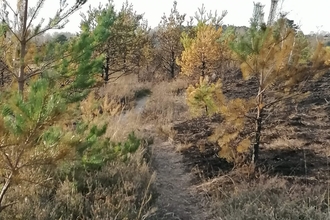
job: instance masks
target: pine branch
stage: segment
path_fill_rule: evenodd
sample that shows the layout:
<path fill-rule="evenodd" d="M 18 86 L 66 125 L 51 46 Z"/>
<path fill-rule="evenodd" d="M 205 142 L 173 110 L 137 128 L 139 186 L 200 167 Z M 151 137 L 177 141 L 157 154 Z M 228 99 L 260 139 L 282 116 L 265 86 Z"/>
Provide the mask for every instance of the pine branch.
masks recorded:
<path fill-rule="evenodd" d="M 13 205 L 17 203 L 18 202 L 10 202 L 12 203 L 8 203 L 4 205 L 1 205 L 0 207 L 0 213 L 6 208 Z"/>
<path fill-rule="evenodd" d="M 38 2 L 34 12 L 32 15 L 30 20 L 27 26 L 27 30 L 29 29 L 31 25 L 33 20 L 35 19 L 37 14 L 41 8 L 43 4 L 45 1 L 46 0 L 39 0 L 39 2 Z"/>
<path fill-rule="evenodd" d="M 10 147 L 17 146 L 16 142 L 15 144 L 13 143 L 10 144 L 0 145 L 0 150 L 6 148 Z"/>
<path fill-rule="evenodd" d="M 13 34 L 17 41 L 19 41 L 21 44 L 22 40 L 21 39 L 15 32 L 12 28 L 11 26 L 10 28 L 10 24 L 6 22 L 2 16 L 1 20 L 2 18 L 3 20 L 6 25 L 6 26 L 11 33 Z"/>
<path fill-rule="evenodd" d="M 48 62 L 41 67 L 32 71 L 28 74 L 26 76 L 24 80 L 26 80 L 41 73 L 47 69 L 52 68 L 56 66 L 57 65 L 53 64 L 59 61 L 55 59 L 52 61 Z M 70 57 L 70 55 L 66 54 L 68 55 L 64 55 L 63 54 L 62 59 L 65 58 Z"/>
<path fill-rule="evenodd" d="M 1 149 L 0 151 L 6 160 L 8 164 L 8 165 L 12 171 L 16 169 L 15 168 L 12 163 L 11 159 L 9 158 L 8 154 Z"/>
<path fill-rule="evenodd" d="M 278 98 L 278 99 L 274 101 L 264 105 L 263 108 L 267 108 L 272 106 L 273 105 L 277 103 L 288 99 L 291 98 L 301 95 L 302 94 L 297 93 L 293 93 L 295 94 L 288 95 L 281 98 Z"/>
<path fill-rule="evenodd" d="M 56 29 L 61 29 L 60 23 L 66 19 L 72 14 L 80 7 L 80 3 L 78 2 L 69 9 L 64 13 L 61 16 L 61 11 L 58 11 L 55 16 L 55 18 L 51 19 L 50 20 L 47 26 L 43 28 L 39 31 L 33 34 L 28 38 L 27 37 L 26 42 L 28 42 L 32 39 L 39 35 L 44 33 L 49 30 Z M 56 19 L 57 19 L 55 22 L 53 21 Z M 54 22 L 53 24 L 51 23 Z"/>
<path fill-rule="evenodd" d="M 18 15 L 16 11 L 15 11 L 7 1 L 8 0 L 3 0 L 3 1 L 6 5 L 7 6 L 8 6 L 11 11 L 12 11 L 15 16 L 17 16 Z"/>
<path fill-rule="evenodd" d="M 17 74 L 16 74 L 11 70 L 9 68 L 1 59 L 0 63 L 4 64 L 2 65 L 2 69 L 3 67 L 5 71 L 6 70 L 11 74 L 17 79 L 18 78 Z"/>
<path fill-rule="evenodd" d="M 127 73 L 123 72 L 125 73 L 123 73 L 116 77 L 109 77 L 109 81 L 113 82 L 117 80 L 121 77 L 125 75 L 127 75 Z M 112 81 L 110 80 L 113 79 Z"/>
<path fill-rule="evenodd" d="M 4 198 L 5 195 L 10 186 L 12 178 L 13 173 L 11 172 L 8 178 L 7 177 L 0 193 L 0 213 L 3 209 L 1 203 L 3 202 Z"/>

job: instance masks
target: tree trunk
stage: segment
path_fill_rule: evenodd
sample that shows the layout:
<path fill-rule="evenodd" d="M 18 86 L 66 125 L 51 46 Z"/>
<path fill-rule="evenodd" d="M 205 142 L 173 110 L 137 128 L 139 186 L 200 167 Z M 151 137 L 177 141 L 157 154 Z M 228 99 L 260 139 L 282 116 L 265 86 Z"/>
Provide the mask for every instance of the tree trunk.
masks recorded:
<path fill-rule="evenodd" d="M 269 15 L 268 17 L 267 26 L 272 26 L 275 18 L 277 7 L 279 0 L 271 0 L 271 5 Z"/>
<path fill-rule="evenodd" d="M 23 94 L 24 88 L 25 77 L 24 74 L 24 69 L 25 67 L 24 62 L 23 60 L 20 64 L 18 78 L 18 90 L 20 94 Z M 21 55 L 21 58 L 19 58 L 24 60 L 24 56 L 23 59 Z"/>
<path fill-rule="evenodd" d="M 205 76 L 206 64 L 204 60 L 202 63 L 202 74 L 201 72 L 202 76 L 203 78 Z"/>
<path fill-rule="evenodd" d="M 1 76 L 1 86 L 4 86 L 4 73 L 2 69 Z"/>
<path fill-rule="evenodd" d="M 0 194 L 0 212 L 7 206 L 3 205 L 3 203 L 5 195 L 11 184 L 12 178 L 13 173 L 11 172 L 9 176 L 6 178 L 4 183 L 3 184 Z"/>
<path fill-rule="evenodd" d="M 259 155 L 260 141 L 262 126 L 262 118 L 261 116 L 262 112 L 262 108 L 259 108 L 258 106 L 257 115 L 257 116 L 255 124 L 255 142 L 253 147 L 252 162 L 254 164 L 258 161 Z"/>
<path fill-rule="evenodd" d="M 103 67 L 104 74 L 102 74 L 103 78 L 106 83 L 109 81 L 109 66 L 110 64 L 109 63 L 110 59 L 107 55 L 106 59 L 106 63 Z"/>
<path fill-rule="evenodd" d="M 24 88 L 24 84 L 26 79 L 24 69 L 25 71 L 25 59 L 26 49 L 27 27 L 27 23 L 28 5 L 28 0 L 25 0 L 24 11 L 23 13 L 22 30 L 20 42 L 20 46 L 19 63 L 18 83 L 18 90 L 21 95 L 23 95 Z"/>
<path fill-rule="evenodd" d="M 295 37 L 293 42 L 292 49 L 291 49 L 288 61 L 288 65 L 291 65 L 292 64 L 292 60 L 293 52 L 296 42 L 296 37 Z"/>
<path fill-rule="evenodd" d="M 262 128 L 262 117 L 263 105 L 262 107 L 263 101 L 263 75 L 265 74 L 261 73 L 260 76 L 259 82 L 259 86 L 257 100 L 257 113 L 255 123 L 255 140 L 253 148 L 252 157 L 251 163 L 256 164 L 258 160 L 259 156 L 260 140 Z"/>
<path fill-rule="evenodd" d="M 171 53 L 171 78 L 173 79 L 175 76 L 175 54 L 173 50 Z"/>

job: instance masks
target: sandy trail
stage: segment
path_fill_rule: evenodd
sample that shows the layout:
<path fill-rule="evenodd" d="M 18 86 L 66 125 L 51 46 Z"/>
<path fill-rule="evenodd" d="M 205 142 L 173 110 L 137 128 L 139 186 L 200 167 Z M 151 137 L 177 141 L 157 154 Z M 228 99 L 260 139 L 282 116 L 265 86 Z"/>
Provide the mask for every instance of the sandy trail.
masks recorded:
<path fill-rule="evenodd" d="M 153 166 L 157 173 L 156 186 L 158 197 L 156 204 L 158 211 L 157 215 L 153 217 L 153 219 L 166 220 L 201 220 L 208 219 L 206 213 L 202 208 L 201 199 L 197 198 L 197 194 L 192 193 L 190 189 L 192 180 L 192 174 L 187 172 L 182 161 L 182 155 L 176 152 L 174 145 L 167 141 L 163 142 L 160 140 L 156 140 L 152 146 L 153 152 Z"/>

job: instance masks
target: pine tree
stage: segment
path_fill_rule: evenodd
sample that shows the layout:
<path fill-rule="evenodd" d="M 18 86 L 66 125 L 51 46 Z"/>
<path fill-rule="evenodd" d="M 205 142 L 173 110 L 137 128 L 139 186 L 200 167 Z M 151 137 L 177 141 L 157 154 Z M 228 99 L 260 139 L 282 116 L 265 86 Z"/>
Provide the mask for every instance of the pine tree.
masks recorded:
<path fill-rule="evenodd" d="M 221 74 L 222 68 L 227 60 L 231 59 L 231 53 L 228 42 L 232 39 L 232 35 L 228 34 L 224 36 L 222 30 L 222 22 L 228 11 L 223 11 L 221 16 L 218 16 L 217 11 L 213 14 L 211 10 L 208 14 L 203 4 L 195 14 L 195 19 L 197 23 L 197 26 L 188 28 L 182 34 L 181 40 L 184 50 L 181 55 L 180 59 L 177 59 L 177 63 L 181 68 L 181 73 L 190 76 L 210 76 L 214 77 Z M 194 18 L 191 18 L 191 25 L 192 25 Z"/>
<path fill-rule="evenodd" d="M 222 15 L 218 15 L 218 11 L 217 10 L 213 13 L 211 9 L 207 14 L 207 12 L 205 7 L 203 3 L 202 5 L 195 13 L 194 17 L 191 17 L 190 20 L 190 25 L 192 25 L 194 19 L 196 20 L 197 24 L 203 23 L 204 24 L 208 24 L 213 26 L 217 29 L 222 26 L 223 22 L 223 20 L 228 13 L 228 11 L 227 10 L 223 10 L 221 14 Z"/>
<path fill-rule="evenodd" d="M 230 58 L 230 53 L 228 45 L 226 40 L 221 41 L 222 29 L 220 28 L 216 29 L 215 26 L 209 25 L 200 22 L 196 28 L 196 36 L 192 38 L 187 35 L 189 34 L 183 33 L 181 41 L 184 47 L 184 51 L 182 52 L 181 59 L 176 62 L 181 66 L 181 72 L 189 76 L 193 75 L 202 76 L 210 76 L 213 74 L 220 72 L 221 66 L 225 60 Z"/>
<path fill-rule="evenodd" d="M 158 53 L 158 57 L 160 57 L 163 69 L 169 76 L 170 78 L 174 78 L 178 74 L 179 70 L 179 66 L 177 65 L 176 60 L 180 55 L 183 49 L 182 45 L 180 41 L 181 34 L 183 30 L 183 23 L 185 20 L 185 14 L 180 14 L 177 8 L 177 2 L 174 0 L 170 15 L 167 18 L 165 14 L 161 17 L 161 21 L 158 26 L 158 29 L 156 33 L 156 46 Z"/>
<path fill-rule="evenodd" d="M 103 127 L 99 129 L 92 126 L 81 126 L 81 115 L 78 110 L 80 101 L 86 97 L 95 83 L 95 74 L 102 72 L 103 56 L 94 54 L 94 49 L 110 35 L 105 31 L 113 24 L 113 20 L 100 20 L 92 33 L 83 25 L 80 35 L 67 42 L 59 43 L 51 42 L 41 49 L 45 57 L 52 60 L 52 66 L 42 70 L 41 76 L 30 81 L 30 86 L 26 87 L 24 96 L 19 92 L 8 90 L 1 93 L 0 104 L 0 154 L 2 158 L 0 165 L 2 188 L 0 192 L 0 211 L 18 201 L 9 201 L 11 189 L 15 191 L 15 187 L 28 188 L 30 184 L 41 184 L 49 180 L 45 172 L 70 156 L 77 157 L 76 153 L 78 152 L 78 160 L 88 156 L 93 163 L 94 154 L 90 152 L 94 146 L 110 146 L 109 140 L 100 138 L 105 132 Z M 25 61 L 36 57 L 32 54 L 36 54 L 35 47 L 31 45 L 31 55 L 26 53 Z M 113 17 L 114 11 L 108 10 L 109 17 Z M 69 84 L 61 84 L 65 80 L 70 80 Z M 68 127 L 68 122 L 76 125 Z M 89 120 L 82 123 L 90 125 Z M 37 64 L 37 60 L 33 59 L 33 64 Z M 88 129 L 90 134 L 87 139 Z M 107 150 L 113 152 L 112 148 Z"/>
<path fill-rule="evenodd" d="M 26 183 L 35 184 L 39 184 L 45 181 L 40 170 L 43 166 L 55 165 L 60 160 L 66 157 L 72 147 L 70 143 L 70 134 L 62 133 L 62 129 L 55 124 L 63 115 L 66 109 L 65 101 L 58 92 L 52 90 L 52 86 L 47 79 L 39 79 L 30 86 L 26 93 L 24 100 L 21 95 L 15 92 L 7 93 L 2 93 L 0 105 L 1 109 L 0 124 L 0 134 L 1 138 L 0 147 L 0 152 L 1 158 L 0 163 L 0 167 L 2 187 L 0 195 L 0 212 L 5 208 L 17 202 L 15 201 L 8 201 L 5 205 L 5 195 L 10 192 L 10 188 L 19 185 L 23 186 Z"/>
<path fill-rule="evenodd" d="M 95 54 L 104 54 L 103 74 L 102 75 L 105 82 L 109 81 L 111 75 L 115 80 L 119 75 L 113 76 L 115 74 L 123 75 L 135 72 L 138 72 L 141 61 L 143 58 L 143 50 L 144 44 L 148 41 L 148 37 L 147 37 L 149 29 L 143 22 L 143 16 L 136 13 L 133 9 L 133 5 L 126 1 L 122 6 L 121 10 L 112 14 L 105 13 L 108 10 L 114 11 L 114 6 L 112 3 L 92 9 L 90 8 L 87 15 L 83 15 L 85 25 L 89 26 L 91 33 L 94 31 L 94 27 L 99 24 L 103 20 L 113 20 L 113 25 L 109 26 L 107 30 L 102 31 L 110 33 L 104 42 L 98 42 L 100 43 L 96 49 Z M 114 17 L 106 17 L 110 15 Z"/>
<path fill-rule="evenodd" d="M 216 129 L 213 134 L 209 137 L 212 142 L 218 143 L 220 147 L 219 156 L 226 159 L 229 162 L 235 163 L 237 165 L 246 162 L 246 152 L 249 151 L 251 143 L 249 133 L 245 131 L 247 123 L 246 117 L 249 109 L 251 109 L 254 105 L 254 100 L 250 100 L 238 99 L 228 100 L 222 92 L 222 82 L 220 79 L 215 83 L 209 83 L 207 75 L 206 77 L 200 77 L 200 82 L 193 86 L 189 86 L 187 90 L 187 101 L 190 108 L 195 115 L 202 115 L 205 111 L 208 116 L 218 113 L 225 119 Z"/>
<path fill-rule="evenodd" d="M 256 76 L 258 83 L 258 89 L 255 102 L 256 116 L 254 117 L 255 123 L 255 128 L 251 161 L 254 163 L 258 160 L 260 141 L 265 108 L 269 108 L 289 98 L 296 98 L 304 96 L 299 88 L 303 85 L 302 82 L 324 73 L 324 69 L 326 64 L 326 58 L 324 49 L 320 46 L 314 53 L 310 60 L 313 64 L 312 68 L 302 62 L 302 56 L 307 46 L 306 42 L 298 39 L 294 29 L 289 26 L 285 19 L 281 18 L 271 27 L 260 26 L 256 23 L 252 23 L 250 28 L 245 36 L 233 44 L 233 49 L 236 54 L 237 59 L 241 61 L 241 69 L 244 79 L 249 79 Z M 272 91 L 275 97 L 268 95 Z"/>
<path fill-rule="evenodd" d="M 218 107 L 215 103 L 214 101 L 216 97 L 214 96 L 216 92 L 216 90 L 220 89 L 220 81 L 216 84 L 212 83 L 210 85 L 209 80 L 207 76 L 205 77 L 200 77 L 200 81 L 195 86 L 191 85 L 187 88 L 186 93 L 187 91 L 187 102 L 190 108 L 195 115 L 199 115 L 203 114 L 204 110 L 205 110 L 206 115 L 211 115 L 217 112 L 218 111 Z"/>
<path fill-rule="evenodd" d="M 36 66 L 31 65 L 26 58 L 29 48 L 29 44 L 37 37 L 49 30 L 63 28 L 68 21 L 67 18 L 84 4 L 87 0 L 77 0 L 71 7 L 64 1 L 60 1 L 60 6 L 53 18 L 50 18 L 47 24 L 43 26 L 44 18 L 38 23 L 36 23 L 37 17 L 41 10 L 46 0 L 38 0 L 35 7 L 29 8 L 29 0 L 16 0 L 16 10 L 12 3 L 6 0 L 0 2 L 3 6 L 2 11 L 0 14 L 5 30 L 2 36 L 6 38 L 8 43 L 12 45 L 2 61 L 7 62 L 8 68 L 17 81 L 18 83 L 18 89 L 23 95 L 24 86 L 25 82 L 30 78 L 41 73 L 51 65 L 51 62 L 40 62 L 40 65 Z M 13 14 L 13 17 L 8 16 Z"/>
<path fill-rule="evenodd" d="M 55 64 L 55 72 L 49 74 L 54 75 L 57 77 L 57 85 L 59 89 L 65 90 L 65 95 L 70 98 L 73 102 L 85 98 L 89 93 L 91 88 L 95 86 L 98 79 L 103 70 L 104 61 L 105 57 L 103 53 L 99 53 L 98 51 L 110 37 L 112 33 L 110 31 L 111 26 L 114 25 L 115 18 L 115 12 L 113 7 L 103 8 L 102 12 L 95 14 L 95 17 L 91 16 L 91 20 L 95 22 L 93 28 L 91 25 L 91 21 L 87 20 L 83 20 L 81 24 L 81 33 L 77 37 L 70 39 L 70 41 L 60 44 L 53 42 L 48 45 L 48 50 L 53 52 L 50 56 L 61 57 L 61 59 Z"/>
<path fill-rule="evenodd" d="M 191 106 L 199 108 L 206 106 L 212 107 L 212 112 L 218 112 L 223 117 L 223 121 L 215 131 L 211 138 L 213 141 L 217 141 L 220 147 L 219 156 L 238 165 L 242 163 L 250 162 L 254 165 L 258 160 L 259 150 L 265 114 L 277 105 L 282 105 L 287 99 L 302 99 L 309 94 L 302 93 L 301 90 L 307 80 L 316 79 L 324 73 L 329 67 L 329 53 L 325 47 L 320 43 L 313 54 L 307 58 L 309 46 L 304 38 L 299 35 L 285 19 L 281 18 L 272 26 L 266 26 L 260 19 L 263 11 L 255 10 L 254 17 L 251 21 L 251 26 L 245 35 L 237 38 L 231 45 L 234 54 L 234 58 L 241 63 L 242 76 L 246 80 L 254 78 L 257 83 L 258 89 L 254 98 L 250 99 L 238 99 L 228 100 L 223 94 L 221 88 L 221 80 L 216 83 L 207 85 L 206 81 L 202 81 L 194 87 L 191 86 L 187 92 L 188 98 L 188 102 Z M 311 61 L 312 65 L 308 65 Z"/>

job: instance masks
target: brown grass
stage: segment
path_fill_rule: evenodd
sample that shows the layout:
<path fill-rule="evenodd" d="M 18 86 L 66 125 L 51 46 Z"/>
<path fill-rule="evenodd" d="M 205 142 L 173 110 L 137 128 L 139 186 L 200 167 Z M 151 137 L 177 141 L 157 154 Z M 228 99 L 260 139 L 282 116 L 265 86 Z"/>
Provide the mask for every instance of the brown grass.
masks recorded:
<path fill-rule="evenodd" d="M 136 75 L 126 75 L 119 78 L 113 82 L 111 82 L 107 85 L 101 90 L 101 95 L 105 96 L 105 94 L 109 95 L 113 99 L 117 98 L 128 97 L 132 99 L 134 96 L 135 92 L 140 90 L 143 89 L 151 89 L 153 83 L 149 82 L 138 82 L 138 76 Z"/>
<path fill-rule="evenodd" d="M 156 85 L 152 89 L 152 93 L 149 100 L 147 101 L 145 109 L 143 113 L 144 119 L 149 122 L 152 122 L 159 125 L 164 125 L 172 123 L 179 120 L 183 120 L 189 117 L 188 109 L 186 104 L 185 97 L 184 93 L 188 83 L 183 79 L 177 79 L 171 82 L 164 81 Z"/>
<path fill-rule="evenodd" d="M 110 115 L 99 117 L 96 122 L 97 123 L 107 122 L 109 124 L 106 135 L 114 141 L 121 141 L 125 139 L 130 132 L 135 131 L 140 136 L 146 135 L 146 129 L 152 129 L 160 135 L 168 136 L 170 131 L 170 124 L 176 121 L 186 119 L 189 115 L 188 109 L 185 100 L 185 90 L 188 84 L 187 80 L 179 78 L 170 82 L 164 81 L 154 85 L 152 83 L 138 82 L 136 76 L 129 76 L 131 77 L 121 78 L 114 84 L 109 84 L 103 92 L 106 95 L 116 94 L 118 96 L 125 96 L 134 97 L 135 92 L 145 89 L 151 89 L 151 94 L 146 101 L 145 106 L 142 106 L 143 110 L 141 115 L 133 106 L 132 108 L 124 111 L 120 111 L 115 115 Z M 136 103 L 136 98 L 132 102 Z"/>
<path fill-rule="evenodd" d="M 53 219 L 85 219 L 134 219 L 138 220 L 146 218 L 156 211 L 151 205 L 155 198 L 153 194 L 154 189 L 153 185 L 156 176 L 151 170 L 149 165 L 144 158 L 145 153 L 142 149 L 131 155 L 128 162 L 116 161 L 110 162 L 100 170 L 89 174 L 82 172 L 78 175 L 79 179 L 65 179 L 59 183 L 53 182 L 46 188 L 31 185 L 28 192 L 24 191 L 20 188 L 14 187 L 10 194 L 11 198 L 22 198 L 20 202 L 2 212 L 0 219 L 34 219 L 38 220 Z M 87 189 L 83 190 L 78 188 L 82 185 L 88 185 Z"/>
<path fill-rule="evenodd" d="M 143 126 L 143 122 L 141 116 L 132 110 L 130 110 L 126 112 L 119 115 L 114 116 L 107 119 L 108 127 L 106 135 L 108 137 L 112 140 L 115 141 L 121 141 L 125 140 L 128 134 L 134 131 L 138 133 L 139 133 L 140 128 Z"/>
<path fill-rule="evenodd" d="M 216 178 L 197 187 L 198 190 L 206 195 L 206 202 L 210 204 L 214 219 L 239 220 L 252 219 L 261 220 L 265 219 L 269 220 L 282 219 L 310 219 L 321 220 L 330 218 L 330 207 L 329 186 L 326 184 L 321 184 L 314 182 L 309 185 L 293 180 L 289 180 L 279 177 L 273 177 L 262 175 L 257 179 L 251 180 L 236 176 L 224 176 Z"/>
<path fill-rule="evenodd" d="M 278 138 L 274 140 L 269 144 L 265 144 L 265 149 L 279 149 L 277 150 L 284 149 L 301 149 L 306 143 L 306 141 L 298 139 L 289 139 L 286 137 L 281 137 L 283 138 Z"/>
<path fill-rule="evenodd" d="M 108 125 L 106 136 L 110 138 L 112 141 L 119 142 L 124 141 L 129 133 L 134 132 L 142 136 L 142 132 L 140 132 L 145 123 L 141 115 L 134 107 L 137 101 L 136 92 L 152 88 L 152 83 L 138 82 L 138 79 L 136 75 L 126 75 L 128 76 L 123 76 L 101 88 L 99 92 L 100 97 L 96 97 L 94 93 L 91 93 L 81 104 L 82 117 L 94 124 L 102 124 L 107 123 Z M 124 97 L 126 97 L 129 103 L 125 103 L 123 107 L 119 100 Z M 102 108 L 102 113 L 98 112 Z"/>

